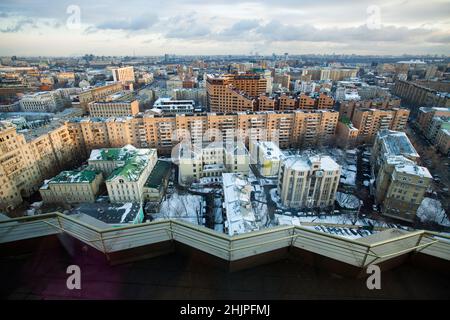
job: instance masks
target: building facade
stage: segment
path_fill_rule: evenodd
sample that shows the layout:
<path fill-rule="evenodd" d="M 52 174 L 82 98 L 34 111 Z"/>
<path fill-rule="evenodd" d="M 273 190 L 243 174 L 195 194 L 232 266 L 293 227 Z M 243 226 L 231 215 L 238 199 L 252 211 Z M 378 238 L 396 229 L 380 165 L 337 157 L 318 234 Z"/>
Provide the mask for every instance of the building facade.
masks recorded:
<path fill-rule="evenodd" d="M 283 206 L 302 209 L 327 208 L 333 206 L 338 186 L 341 173 L 341 167 L 332 159 L 328 156 L 322 156 L 318 155 L 312 156 L 302 155 L 300 156 L 291 156 L 283 159 L 279 173 L 277 190 Z"/>
<path fill-rule="evenodd" d="M 419 156 L 409 140 L 405 133 L 387 130 L 381 130 L 377 135 L 372 151 L 371 161 L 374 173 L 376 178 L 375 183 L 375 202 L 380 205 L 383 214 L 390 217 L 411 222 L 415 220 L 417 210 L 423 199 L 426 191 L 429 187 L 431 183 L 432 177 L 427 168 L 417 165 Z"/>
<path fill-rule="evenodd" d="M 94 203 L 100 187 L 103 182 L 102 172 L 89 170 L 82 170 L 80 171 L 64 171 L 53 178 L 45 182 L 43 186 L 39 189 L 42 199 L 46 203 Z"/>

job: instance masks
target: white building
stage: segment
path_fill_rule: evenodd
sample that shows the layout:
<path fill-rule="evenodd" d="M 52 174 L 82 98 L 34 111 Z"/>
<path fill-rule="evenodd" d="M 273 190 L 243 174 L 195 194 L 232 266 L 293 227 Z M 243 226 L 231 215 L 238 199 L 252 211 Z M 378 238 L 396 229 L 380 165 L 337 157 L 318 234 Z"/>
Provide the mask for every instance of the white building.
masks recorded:
<path fill-rule="evenodd" d="M 212 143 L 204 146 L 196 150 L 189 150 L 181 148 L 179 155 L 179 182 L 183 184 L 197 181 L 205 183 L 212 182 L 220 182 L 222 179 L 222 173 L 227 172 L 239 172 L 247 175 L 249 171 L 249 155 L 247 150 L 243 144 L 225 147 L 225 145 Z"/>
<path fill-rule="evenodd" d="M 278 176 L 281 160 L 283 155 L 281 151 L 275 143 L 271 141 L 252 141 L 250 144 L 251 164 L 255 164 L 260 174 L 267 177 L 272 176 Z"/>
<path fill-rule="evenodd" d="M 283 159 L 279 174 L 278 185 L 278 193 L 280 196 L 282 204 L 287 207 L 302 208 L 325 208 L 333 205 L 341 173 L 341 168 L 331 157 L 318 155 L 312 156 L 301 155 L 287 157 Z"/>
<path fill-rule="evenodd" d="M 296 80 L 294 86 L 294 91 L 297 92 L 306 93 L 310 93 L 315 92 L 316 86 L 317 84 L 313 81 L 308 81 Z"/>
<path fill-rule="evenodd" d="M 153 108 L 160 110 L 164 113 L 174 114 L 181 113 L 193 113 L 195 110 L 195 102 L 192 100 L 174 100 L 171 98 L 160 98 L 154 102 Z"/>
<path fill-rule="evenodd" d="M 151 172 L 157 161 L 157 153 L 156 149 L 138 149 L 130 145 L 120 148 L 92 150 L 88 163 L 90 167 L 103 172 L 104 175 L 107 176 L 106 185 L 110 201 L 113 202 L 143 202 L 144 186 Z"/>
<path fill-rule="evenodd" d="M 32 94 L 24 96 L 20 101 L 20 105 L 21 111 L 28 112 L 55 112 L 60 110 L 64 107 L 64 102 L 62 97 L 60 91 L 51 91 L 47 92 L 39 92 Z"/>

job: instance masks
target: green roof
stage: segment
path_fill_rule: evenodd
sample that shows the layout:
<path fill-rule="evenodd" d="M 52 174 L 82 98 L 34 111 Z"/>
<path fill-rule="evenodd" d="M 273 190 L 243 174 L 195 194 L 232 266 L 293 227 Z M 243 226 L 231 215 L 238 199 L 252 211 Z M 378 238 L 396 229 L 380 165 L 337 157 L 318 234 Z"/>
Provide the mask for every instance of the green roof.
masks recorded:
<path fill-rule="evenodd" d="M 121 176 L 131 181 L 137 181 L 144 169 L 147 164 L 149 159 L 139 156 L 135 156 L 131 159 L 123 166 L 116 168 L 107 179 L 109 181 L 113 179 L 118 176 Z"/>
<path fill-rule="evenodd" d="M 76 170 L 72 171 L 63 171 L 48 182 L 49 184 L 52 183 L 91 183 L 96 177 L 99 173 L 98 171 L 88 170 Z"/>
<path fill-rule="evenodd" d="M 145 187 L 154 188 L 158 188 L 161 186 L 163 178 L 170 172 L 171 164 L 170 162 L 158 160 L 154 167 L 145 184 Z"/>
<path fill-rule="evenodd" d="M 340 121 L 345 124 L 348 125 L 352 124 L 351 123 L 350 119 L 346 116 L 342 116 L 342 117 Z"/>
<path fill-rule="evenodd" d="M 129 145 L 122 148 L 114 148 L 98 149 L 92 150 L 89 160 L 92 161 L 126 161 L 140 152 L 135 148 Z"/>

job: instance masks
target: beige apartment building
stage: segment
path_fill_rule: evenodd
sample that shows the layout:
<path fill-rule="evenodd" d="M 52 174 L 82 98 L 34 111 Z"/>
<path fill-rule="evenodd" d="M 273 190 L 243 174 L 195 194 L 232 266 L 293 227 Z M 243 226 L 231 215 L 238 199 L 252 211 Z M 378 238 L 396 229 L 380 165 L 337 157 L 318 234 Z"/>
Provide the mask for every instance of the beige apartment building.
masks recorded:
<path fill-rule="evenodd" d="M 419 110 L 416 123 L 420 130 L 425 134 L 429 131 L 433 121 L 433 118 L 438 117 L 450 117 L 450 107 L 448 108 L 436 107 L 420 107 Z"/>
<path fill-rule="evenodd" d="M 351 148 L 355 147 L 358 143 L 358 140 L 359 130 L 353 126 L 353 124 L 346 118 L 339 120 L 336 130 L 336 143 L 339 147 L 344 148 Z"/>
<path fill-rule="evenodd" d="M 115 68 L 111 70 L 113 76 L 114 82 L 135 82 L 135 78 L 134 69 L 131 65 L 127 67 Z"/>
<path fill-rule="evenodd" d="M 110 84 L 104 86 L 92 88 L 83 92 L 79 94 L 80 107 L 87 112 L 88 110 L 88 104 L 91 102 L 97 101 L 110 95 L 118 92 L 123 90 L 122 84 L 119 81 L 114 83 Z"/>
<path fill-rule="evenodd" d="M 207 75 L 206 84 L 208 103 L 211 112 L 227 112 L 250 111 L 254 111 L 256 107 L 256 103 L 255 99 L 259 96 L 266 93 L 267 80 L 262 74 L 230 74 L 221 76 L 211 75 Z"/>
<path fill-rule="evenodd" d="M 407 109 L 394 108 L 390 110 L 367 108 L 359 108 L 354 111 L 351 121 L 354 127 L 359 130 L 358 135 L 358 143 L 373 143 L 376 136 L 377 132 L 384 129 L 388 129 L 398 131 L 403 131 L 406 127 L 407 121 L 409 117 L 410 111 Z"/>
<path fill-rule="evenodd" d="M 261 111 L 275 111 L 277 107 L 277 102 L 275 98 L 270 96 L 265 95 L 267 94 L 263 94 L 258 97 L 258 110 Z"/>
<path fill-rule="evenodd" d="M 139 103 L 136 99 L 132 101 L 115 101 L 105 102 L 101 101 L 97 102 L 92 102 L 88 104 L 89 114 L 92 117 L 106 117 L 104 118 L 113 117 L 119 117 L 134 116 L 139 113 Z"/>
<path fill-rule="evenodd" d="M 53 178 L 45 182 L 43 186 L 39 189 L 42 199 L 46 203 L 94 203 L 99 192 L 100 187 L 103 182 L 102 172 L 89 170 L 82 170 L 80 171 L 63 171 Z"/>
<path fill-rule="evenodd" d="M 154 148 L 165 154 L 171 154 L 173 147 L 177 145 L 182 137 L 188 137 L 192 143 L 198 142 L 202 136 L 207 142 L 216 139 L 233 144 L 237 140 L 248 146 L 250 141 L 277 141 L 281 148 L 315 146 L 333 142 L 339 113 L 331 111 L 294 111 L 292 112 L 265 112 L 220 114 L 212 113 L 191 115 L 126 117 L 118 118 L 91 118 L 73 119 L 66 122 L 54 121 L 47 126 L 31 130 L 24 134 L 17 134 L 15 126 L 3 124 L 0 128 L 0 145 L 2 149 L 0 156 L 0 206 L 5 209 L 14 207 L 22 202 L 23 197 L 27 197 L 39 189 L 44 180 L 55 176 L 61 171 L 78 165 L 93 149 L 122 147 L 129 144 L 141 148 Z M 178 130 L 185 135 L 175 134 Z"/>
<path fill-rule="evenodd" d="M 440 129 L 436 137 L 436 142 L 435 144 L 437 148 L 442 154 L 446 155 L 450 155 L 450 130 L 448 129 Z"/>
<path fill-rule="evenodd" d="M 315 156 L 302 155 L 297 156 L 290 156 L 283 159 L 281 165 L 278 178 L 278 186 L 277 190 L 283 206 L 302 209 L 325 208 L 333 206 L 338 186 L 341 173 L 341 168 L 333 159 L 328 156 L 314 155 Z"/>
<path fill-rule="evenodd" d="M 404 132 L 400 132 L 388 130 L 381 130 L 377 135 L 372 151 L 371 162 L 376 177 L 375 186 L 375 202 L 381 206 L 382 213 L 387 216 L 411 222 L 414 221 L 417 210 L 423 199 L 426 191 L 429 187 L 431 183 L 432 177 L 427 168 L 417 165 L 419 155 Z"/>
<path fill-rule="evenodd" d="M 250 140 L 278 140 L 280 148 L 310 146 L 329 143 L 333 140 L 338 120 L 338 112 L 330 111 L 295 111 L 293 112 L 248 112 L 224 114 L 213 113 L 189 115 L 170 115 L 166 116 L 148 115 L 140 117 L 117 119 L 111 118 L 106 120 L 91 118 L 85 118 L 81 121 L 75 120 L 69 122 L 70 131 L 74 134 L 81 132 L 83 141 L 77 143 L 84 146 L 88 151 L 98 148 L 130 144 L 140 147 L 156 148 L 160 152 L 168 154 L 184 137 L 193 143 L 200 141 L 202 136 L 205 141 L 212 141 L 216 138 L 225 141 L 233 141 L 237 138 L 243 141 L 247 147 Z"/>
<path fill-rule="evenodd" d="M 38 190 L 43 181 L 50 178 L 66 167 L 77 165 L 79 161 L 79 156 L 83 149 L 79 148 L 79 145 L 72 143 L 73 141 L 67 128 L 64 124 L 57 121 L 49 124 L 43 127 L 37 128 L 24 134 L 18 134 L 14 125 L 0 122 L 0 208 L 5 210 L 12 209 L 18 205 L 23 201 L 23 197 L 27 197 Z"/>

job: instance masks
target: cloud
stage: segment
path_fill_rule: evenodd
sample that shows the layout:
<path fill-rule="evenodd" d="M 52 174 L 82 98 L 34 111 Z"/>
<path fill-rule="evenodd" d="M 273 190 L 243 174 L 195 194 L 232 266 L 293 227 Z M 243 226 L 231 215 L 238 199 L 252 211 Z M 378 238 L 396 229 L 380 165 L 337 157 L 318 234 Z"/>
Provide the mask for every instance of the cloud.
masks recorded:
<path fill-rule="evenodd" d="M 25 27 L 30 26 L 35 26 L 35 22 L 33 19 L 29 18 L 24 18 L 26 19 L 20 19 L 11 25 L 4 28 L 0 28 L 0 32 L 5 33 L 17 33 L 23 30 L 24 30 Z"/>
<path fill-rule="evenodd" d="M 181 39 L 201 39 L 205 38 L 210 35 L 211 31 L 211 26 L 207 23 L 208 22 L 198 18 L 196 12 L 192 12 L 187 14 L 175 16 L 170 18 L 165 21 L 161 22 L 160 27 L 163 31 L 164 28 L 167 31 L 163 32 L 166 38 Z"/>
<path fill-rule="evenodd" d="M 147 30 L 155 24 L 158 20 L 157 15 L 153 14 L 148 14 L 128 19 L 109 20 L 99 24 L 94 27 L 95 30 L 115 30 L 132 31 L 136 31 Z"/>

